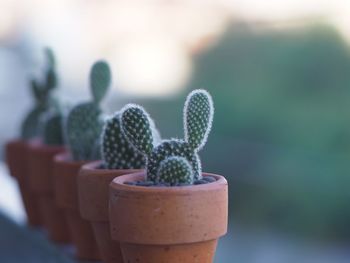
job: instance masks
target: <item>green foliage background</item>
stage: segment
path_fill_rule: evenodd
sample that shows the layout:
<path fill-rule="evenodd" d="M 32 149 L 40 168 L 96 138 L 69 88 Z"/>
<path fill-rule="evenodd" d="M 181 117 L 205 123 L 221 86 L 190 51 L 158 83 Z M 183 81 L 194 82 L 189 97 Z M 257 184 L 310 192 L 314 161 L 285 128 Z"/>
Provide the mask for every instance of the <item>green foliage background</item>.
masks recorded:
<path fill-rule="evenodd" d="M 238 221 L 243 224 L 265 228 L 272 228 L 308 237 L 329 240 L 350 239 L 350 170 L 349 166 L 350 154 L 350 52 L 347 44 L 333 28 L 323 24 L 300 28 L 280 31 L 274 30 L 258 30 L 239 23 L 229 28 L 222 38 L 208 50 L 196 56 L 193 76 L 182 94 L 174 98 L 167 99 L 135 101 L 143 104 L 154 118 L 162 133 L 162 137 L 176 137 L 183 138 L 182 121 L 182 108 L 186 94 L 192 89 L 205 88 L 212 94 L 215 106 L 214 126 L 207 144 L 201 153 L 204 170 L 222 174 L 228 178 L 230 185 L 230 205 L 231 221 Z"/>

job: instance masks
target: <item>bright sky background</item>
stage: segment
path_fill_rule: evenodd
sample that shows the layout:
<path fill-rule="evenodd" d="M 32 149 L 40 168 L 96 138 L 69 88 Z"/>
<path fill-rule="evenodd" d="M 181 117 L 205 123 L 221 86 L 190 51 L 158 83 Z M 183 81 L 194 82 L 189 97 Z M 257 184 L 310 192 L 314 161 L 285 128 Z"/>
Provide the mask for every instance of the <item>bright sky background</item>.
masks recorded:
<path fill-rule="evenodd" d="M 92 0 L 88 1 L 78 0 L 0 0 L 0 44 L 19 46 L 26 42 L 26 48 L 34 48 L 33 58 L 40 54 L 40 47 L 50 45 L 55 49 L 63 78 L 63 84 L 72 83 L 81 88 L 86 88 L 88 70 L 94 60 L 106 57 L 113 67 L 115 90 L 123 94 L 136 95 L 165 95 L 174 93 L 189 79 L 192 67 L 191 56 L 210 39 L 214 39 L 221 34 L 232 19 L 283 27 L 316 19 L 335 25 L 346 38 L 350 40 L 350 0 L 227 0 L 180 0 L 176 1 L 154 0 L 127 0 L 123 1 L 109 0 Z"/>

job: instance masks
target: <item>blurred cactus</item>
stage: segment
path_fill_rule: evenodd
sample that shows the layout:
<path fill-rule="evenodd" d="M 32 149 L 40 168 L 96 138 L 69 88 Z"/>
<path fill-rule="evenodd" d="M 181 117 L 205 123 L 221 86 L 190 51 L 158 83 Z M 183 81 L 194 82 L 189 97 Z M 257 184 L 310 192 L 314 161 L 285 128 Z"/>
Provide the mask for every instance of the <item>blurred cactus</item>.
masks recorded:
<path fill-rule="evenodd" d="M 93 101 L 80 104 L 73 108 L 68 115 L 66 126 L 66 131 L 67 142 L 70 148 L 72 156 L 74 160 L 92 160 L 99 159 L 100 153 L 100 149 L 99 141 L 103 126 L 102 111 L 100 107 L 100 103 L 107 91 L 111 81 L 111 73 L 108 64 L 103 61 L 97 61 L 92 67 L 90 74 L 90 85 Z"/>
<path fill-rule="evenodd" d="M 52 111 L 47 113 L 43 118 L 43 142 L 48 145 L 62 145 L 64 144 L 63 133 L 63 119 L 62 112 L 59 110 L 54 110 Z"/>
<path fill-rule="evenodd" d="M 157 183 L 162 182 L 166 182 L 172 185 L 183 182 L 192 183 L 196 180 L 201 179 L 201 163 L 197 152 L 204 146 L 211 128 L 214 108 L 211 97 L 208 92 L 201 90 L 195 90 L 189 94 L 185 103 L 184 112 L 184 127 L 185 139 L 177 139 L 165 140 L 157 146 L 153 135 L 153 123 L 146 111 L 141 107 L 136 105 L 130 104 L 125 107 L 122 113 L 122 130 L 128 139 L 147 159 L 147 179 Z M 170 176 L 168 171 L 173 171 L 174 167 L 178 167 L 180 172 L 174 173 Z M 166 160 L 171 157 L 178 157 L 174 159 Z M 189 171 L 187 164 L 192 167 Z"/>
<path fill-rule="evenodd" d="M 35 100 L 35 104 L 34 108 L 30 111 L 24 120 L 21 127 L 21 137 L 26 140 L 33 138 L 39 135 L 39 130 L 40 118 L 44 112 L 46 112 L 50 107 L 54 105 L 54 100 L 52 96 L 52 91 L 56 88 L 57 84 L 57 78 L 55 70 L 55 62 L 53 53 L 51 49 L 47 48 L 46 47 L 45 52 L 48 66 L 46 71 L 44 83 L 38 83 L 38 81 L 34 79 L 31 80 L 31 88 L 33 96 Z"/>
<path fill-rule="evenodd" d="M 120 112 L 116 112 L 111 118 L 106 121 L 102 134 L 102 138 L 101 151 L 102 159 L 106 168 L 111 169 L 139 169 L 145 167 L 145 160 L 144 156 L 137 151 L 129 142 L 124 135 L 121 130 L 121 122 L 120 118 L 121 116 Z"/>

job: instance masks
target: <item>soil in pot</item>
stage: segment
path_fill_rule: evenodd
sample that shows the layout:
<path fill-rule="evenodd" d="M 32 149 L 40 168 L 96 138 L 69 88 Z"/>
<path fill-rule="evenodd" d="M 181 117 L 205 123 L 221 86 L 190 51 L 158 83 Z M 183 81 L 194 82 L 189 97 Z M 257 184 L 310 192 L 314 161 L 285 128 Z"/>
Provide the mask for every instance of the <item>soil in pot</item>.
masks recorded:
<path fill-rule="evenodd" d="M 27 157 L 28 145 L 26 141 L 18 139 L 19 140 L 13 140 L 8 142 L 5 147 L 5 156 L 6 160 L 9 170 L 10 174 L 17 180 L 19 187 L 23 204 L 26 212 L 28 224 L 33 227 L 38 227 L 42 225 L 42 220 L 40 215 L 38 201 L 36 195 L 31 192 L 29 188 L 28 180 L 27 165 Z"/>
<path fill-rule="evenodd" d="M 56 243 L 70 243 L 70 238 L 67 223 L 62 211 L 56 204 L 54 200 L 53 175 L 53 158 L 56 154 L 64 151 L 64 147 L 47 146 L 39 142 L 34 142 L 29 144 L 28 160 L 29 184 L 30 190 L 38 197 L 39 208 L 43 221 L 43 226 L 47 229 L 49 238 Z"/>
<path fill-rule="evenodd" d="M 140 186 L 130 185 L 130 182 L 144 181 L 144 173 L 135 173 L 115 178 L 110 185 L 110 218 L 112 239 L 120 242 L 124 262 L 134 263 L 138 262 L 147 263 L 191 263 L 195 262 L 208 263 L 213 262 L 218 239 L 227 232 L 228 200 L 228 191 L 227 182 L 224 177 L 212 174 L 203 174 L 204 177 L 209 176 L 215 178 L 215 182 L 196 185 L 171 187 L 163 186 Z"/>
<path fill-rule="evenodd" d="M 81 217 L 79 212 L 77 179 L 80 168 L 86 162 L 82 161 L 72 161 L 70 155 L 67 153 L 62 153 L 55 156 L 54 161 L 54 186 L 56 202 L 59 207 L 63 210 L 68 223 L 69 230 L 73 243 L 76 248 L 76 258 L 84 260 L 99 260 L 100 258 L 98 247 L 94 235 L 93 230 L 89 222 Z"/>
<path fill-rule="evenodd" d="M 81 216 L 91 222 L 101 255 L 102 261 L 106 263 L 123 263 L 119 242 L 112 240 L 111 236 L 109 218 L 109 185 L 114 178 L 123 175 L 130 173 L 140 172 L 141 170 L 137 169 L 113 170 L 107 169 L 103 169 L 100 162 L 94 162 L 84 165 L 80 171 L 78 178 L 79 199 Z"/>

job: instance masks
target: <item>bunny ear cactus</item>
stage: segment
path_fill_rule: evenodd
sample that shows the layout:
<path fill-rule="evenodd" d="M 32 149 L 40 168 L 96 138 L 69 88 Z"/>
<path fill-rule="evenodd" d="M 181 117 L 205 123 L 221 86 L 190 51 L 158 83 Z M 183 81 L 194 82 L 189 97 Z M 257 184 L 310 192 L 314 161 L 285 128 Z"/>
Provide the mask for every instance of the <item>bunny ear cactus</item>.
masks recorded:
<path fill-rule="evenodd" d="M 143 108 L 139 106 L 131 104 L 126 106 L 122 113 L 122 129 L 127 138 L 134 146 L 138 150 L 146 156 L 147 162 L 147 180 L 158 183 L 165 182 L 172 185 L 185 182 L 192 183 L 197 180 L 201 179 L 201 164 L 198 152 L 205 144 L 212 125 L 213 115 L 214 110 L 211 97 L 208 92 L 201 90 L 195 90 L 188 95 L 184 109 L 184 127 L 185 139 L 179 139 L 163 140 L 160 144 L 155 145 L 152 130 L 152 121 L 149 116 Z M 181 171 L 170 175 L 169 172 L 175 170 Z M 187 164 L 192 168 L 187 170 Z M 178 167 L 176 169 L 171 167 Z"/>
<path fill-rule="evenodd" d="M 100 103 L 105 95 L 111 82 L 111 73 L 108 64 L 103 61 L 97 61 L 92 67 L 90 74 L 90 84 L 93 100 L 89 102 L 80 104 L 74 107 L 70 112 L 67 119 L 66 130 L 67 141 L 71 151 L 74 160 L 91 160 L 98 159 L 100 154 L 99 147 L 99 138 L 101 134 L 103 126 L 102 111 L 100 107 Z"/>
<path fill-rule="evenodd" d="M 45 83 L 40 83 L 36 80 L 32 79 L 30 84 L 31 86 L 32 94 L 35 100 L 35 104 L 34 108 L 30 111 L 24 120 L 22 124 L 21 131 L 21 137 L 26 140 L 30 139 L 39 135 L 39 129 L 40 119 L 41 115 L 49 109 L 55 103 L 52 97 L 52 91 L 57 85 L 57 78 L 56 73 L 53 53 L 51 49 L 46 49 L 45 52 L 48 61 L 48 65 L 47 70 L 45 76 Z"/>
<path fill-rule="evenodd" d="M 104 164 L 107 169 L 139 169 L 145 167 L 145 157 L 141 154 L 130 144 L 121 130 L 121 121 L 120 119 L 121 115 L 118 111 L 116 114 L 106 121 L 102 134 L 101 154 Z"/>

